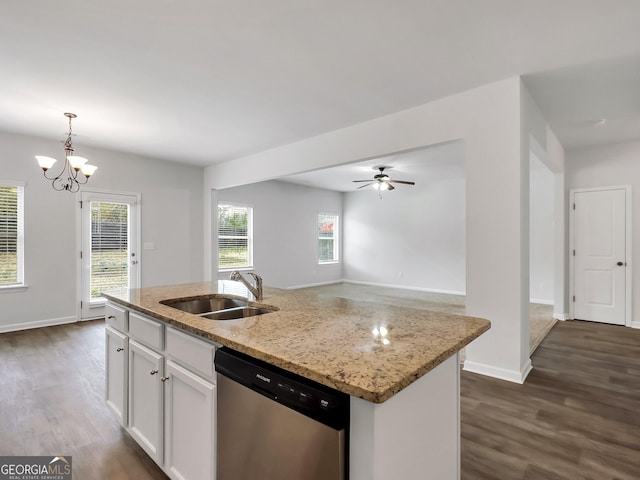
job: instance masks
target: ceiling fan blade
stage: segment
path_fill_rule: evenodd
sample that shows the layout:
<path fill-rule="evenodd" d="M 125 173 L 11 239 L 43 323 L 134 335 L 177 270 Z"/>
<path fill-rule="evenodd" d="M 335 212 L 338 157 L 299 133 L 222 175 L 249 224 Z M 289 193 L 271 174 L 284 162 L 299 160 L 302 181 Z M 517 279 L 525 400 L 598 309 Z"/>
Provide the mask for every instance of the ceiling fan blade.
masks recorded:
<path fill-rule="evenodd" d="M 394 180 L 388 180 L 388 182 L 396 183 L 400 184 L 415 185 L 415 182 L 410 181 Z"/>
<path fill-rule="evenodd" d="M 358 189 L 361 189 L 369 186 L 372 185 L 373 182 L 368 181 L 371 183 L 369 183 L 358 187 Z"/>
<path fill-rule="evenodd" d="M 354 180 L 351 182 L 369 182 L 373 181 L 370 179 L 366 179 L 368 180 Z"/>

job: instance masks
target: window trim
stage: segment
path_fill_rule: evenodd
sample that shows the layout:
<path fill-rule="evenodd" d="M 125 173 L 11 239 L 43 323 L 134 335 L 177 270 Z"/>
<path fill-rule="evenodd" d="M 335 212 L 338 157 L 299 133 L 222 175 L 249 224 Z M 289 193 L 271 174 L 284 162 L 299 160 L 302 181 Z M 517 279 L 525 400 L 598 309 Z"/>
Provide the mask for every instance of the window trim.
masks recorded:
<path fill-rule="evenodd" d="M 253 215 L 254 209 L 253 205 L 249 204 L 225 201 L 219 201 L 216 208 L 219 212 L 219 207 L 222 206 L 244 208 L 248 208 L 247 233 L 247 249 L 248 265 L 237 267 L 220 267 L 220 239 L 221 237 L 219 233 L 219 213 L 217 214 L 216 218 L 217 228 L 216 226 L 217 244 L 216 255 L 218 267 L 218 272 L 221 273 L 236 271 L 253 271 L 254 267 L 253 244 L 254 244 L 253 219 Z M 245 238 L 243 237 L 230 237 L 228 236 L 224 238 Z"/>
<path fill-rule="evenodd" d="M 24 229 L 25 217 L 25 189 L 26 183 L 23 181 L 17 181 L 0 179 L 0 185 L 7 186 L 14 186 L 18 188 L 17 201 L 17 259 L 16 263 L 17 271 L 17 282 L 14 283 L 0 284 L 0 292 L 19 291 L 26 290 L 24 262 L 25 252 L 25 233 Z"/>
<path fill-rule="evenodd" d="M 340 263 L 340 215 L 336 213 L 326 212 L 318 212 L 316 219 L 316 237 L 317 257 L 318 265 L 331 265 Z M 319 254 L 319 243 L 320 239 L 318 228 L 319 230 L 319 218 L 321 215 L 334 217 L 334 230 L 332 239 L 333 241 L 334 251 L 333 260 L 325 261 L 321 261 Z"/>

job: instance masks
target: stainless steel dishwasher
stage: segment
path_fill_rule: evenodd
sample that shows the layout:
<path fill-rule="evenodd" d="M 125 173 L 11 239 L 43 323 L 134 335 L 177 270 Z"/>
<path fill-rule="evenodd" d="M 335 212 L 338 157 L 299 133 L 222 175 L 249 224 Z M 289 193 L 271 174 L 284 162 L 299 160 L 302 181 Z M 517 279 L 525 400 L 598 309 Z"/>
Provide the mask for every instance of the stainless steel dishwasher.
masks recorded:
<path fill-rule="evenodd" d="M 226 348 L 216 350 L 215 367 L 218 373 L 217 386 L 218 401 L 217 412 L 217 480 L 346 480 L 348 476 L 347 465 L 347 448 L 349 417 L 349 396 L 281 369 Z"/>

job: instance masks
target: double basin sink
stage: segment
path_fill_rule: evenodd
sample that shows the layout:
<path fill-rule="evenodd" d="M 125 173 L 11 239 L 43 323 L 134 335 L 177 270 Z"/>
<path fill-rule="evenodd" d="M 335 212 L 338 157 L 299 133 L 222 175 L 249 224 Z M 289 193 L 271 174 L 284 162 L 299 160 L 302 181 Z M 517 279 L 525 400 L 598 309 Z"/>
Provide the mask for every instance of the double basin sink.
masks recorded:
<path fill-rule="evenodd" d="M 242 299 L 220 296 L 212 296 L 208 297 L 201 297 L 190 299 L 180 299 L 166 300 L 159 302 L 170 307 L 205 318 L 213 320 L 230 320 L 256 316 L 277 311 L 277 308 L 267 308 L 254 305 L 250 305 L 248 301 Z"/>

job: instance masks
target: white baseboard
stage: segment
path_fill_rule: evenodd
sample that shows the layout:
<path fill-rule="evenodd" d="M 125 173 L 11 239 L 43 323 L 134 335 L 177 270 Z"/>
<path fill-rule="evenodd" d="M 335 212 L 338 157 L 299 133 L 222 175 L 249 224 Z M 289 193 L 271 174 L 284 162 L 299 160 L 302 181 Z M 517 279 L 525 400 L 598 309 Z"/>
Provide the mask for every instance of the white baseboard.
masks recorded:
<path fill-rule="evenodd" d="M 345 279 L 342 282 L 347 283 L 379 287 L 391 288 L 434 293 L 438 293 L 458 295 L 466 296 L 466 292 L 462 291 L 456 291 L 439 289 L 435 289 L 402 285 L 368 282 Z"/>
<path fill-rule="evenodd" d="M 50 319 L 36 321 L 17 323 L 6 325 L 0 325 L 0 333 L 5 333 L 23 330 L 32 329 L 51 326 L 65 324 L 73 323 L 77 322 L 77 317 L 73 316 L 69 316 L 67 317 L 62 317 Z"/>
<path fill-rule="evenodd" d="M 635 321 L 630 324 L 630 328 L 633 328 L 640 329 L 640 321 Z"/>
<path fill-rule="evenodd" d="M 555 313 L 554 311 L 552 318 L 557 320 L 564 321 L 569 319 L 569 315 L 566 313 Z"/>
<path fill-rule="evenodd" d="M 467 360 L 465 360 L 463 370 L 471 372 L 520 384 L 523 384 L 526 378 L 532 369 L 531 359 L 528 359 L 521 371 L 517 371 L 500 368 Z"/>
<path fill-rule="evenodd" d="M 345 282 L 341 279 L 336 280 L 309 284 L 297 285 L 293 286 L 285 287 L 286 290 L 294 290 L 298 289 L 314 287 L 321 286 L 336 284 Z"/>
<path fill-rule="evenodd" d="M 530 298 L 530 303 L 546 305 L 554 305 L 554 303 L 553 299 L 544 299 Z"/>

